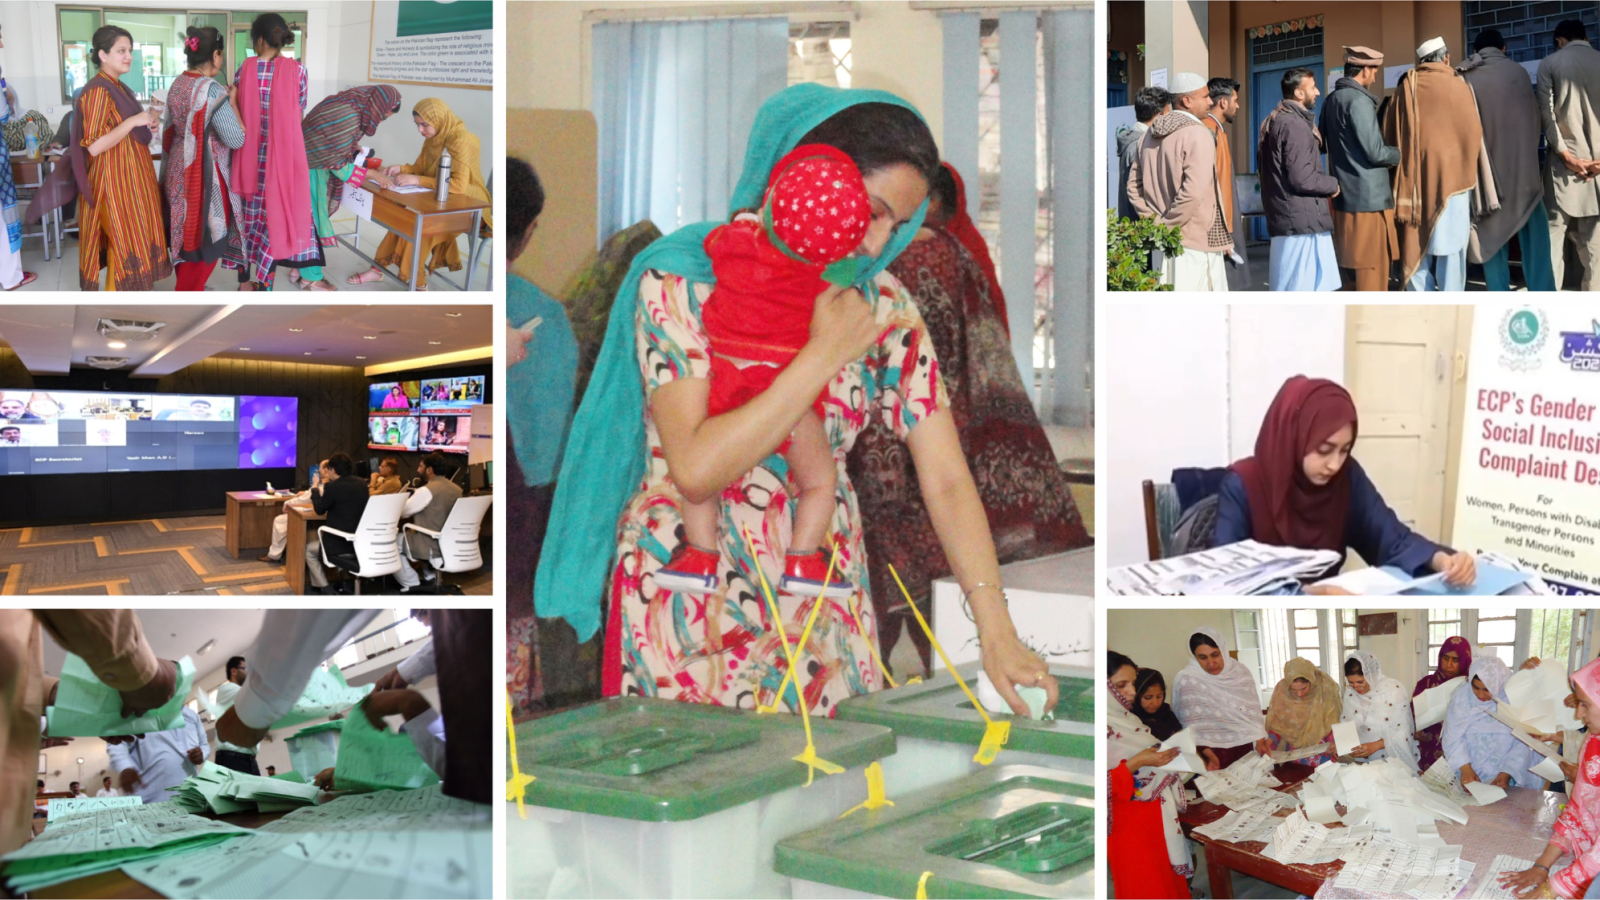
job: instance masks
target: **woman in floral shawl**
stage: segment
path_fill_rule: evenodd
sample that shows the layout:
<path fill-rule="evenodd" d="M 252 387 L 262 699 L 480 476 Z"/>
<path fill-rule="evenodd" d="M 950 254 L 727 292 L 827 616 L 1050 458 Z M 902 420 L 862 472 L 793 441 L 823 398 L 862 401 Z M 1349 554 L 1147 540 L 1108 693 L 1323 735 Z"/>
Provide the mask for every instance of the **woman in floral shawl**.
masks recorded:
<path fill-rule="evenodd" d="M 1159 740 L 1134 712 L 1137 666 L 1122 653 L 1108 651 L 1107 737 L 1108 787 L 1107 859 L 1117 897 L 1152 898 L 1190 898 L 1187 880 L 1194 871 L 1177 816 L 1186 809 L 1185 793 L 1177 774 L 1153 772 L 1153 768 L 1171 763 L 1180 750 L 1158 751 Z"/>
<path fill-rule="evenodd" d="M 1472 662 L 1472 646 L 1464 637 L 1453 636 L 1446 639 L 1439 649 L 1435 671 L 1419 680 L 1413 690 L 1413 698 L 1428 690 L 1461 676 L 1470 669 Z M 1420 758 L 1420 770 L 1426 772 L 1443 754 L 1441 732 L 1443 725 L 1442 721 L 1415 732 Z"/>
<path fill-rule="evenodd" d="M 374 135 L 382 122 L 400 109 L 401 94 L 395 87 L 380 85 L 353 88 L 324 99 L 303 119 L 302 127 L 310 179 L 310 195 L 318 240 L 323 247 L 336 247 L 337 241 L 330 218 L 339 208 L 345 184 L 360 185 L 367 170 L 354 168 L 363 137 Z M 326 280 L 321 266 L 307 266 L 302 270 L 285 273 L 291 282 L 313 291 L 334 291 L 337 287 Z"/>
<path fill-rule="evenodd" d="M 1500 886 L 1512 889 L 1520 898 L 1539 897 L 1581 898 L 1593 895 L 1600 870 L 1600 743 L 1593 739 L 1600 722 L 1600 659 L 1589 663 L 1572 675 L 1571 682 L 1577 701 L 1577 715 L 1587 725 L 1589 733 L 1580 750 L 1577 779 L 1569 785 L 1570 799 L 1554 824 L 1554 832 L 1544 852 L 1529 869 L 1501 874 Z M 1552 873 L 1551 869 L 1565 855 L 1573 859 L 1566 867 Z"/>
<path fill-rule="evenodd" d="M 1302 657 L 1296 657 L 1285 664 L 1283 677 L 1276 686 L 1269 705 L 1265 724 L 1273 750 L 1299 751 L 1328 741 L 1331 749 L 1331 727 L 1339 721 L 1343 707 L 1338 685 L 1330 676 Z M 1328 751 L 1299 760 L 1303 764 L 1316 766 L 1333 758 Z"/>
<path fill-rule="evenodd" d="M 244 258 L 239 228 L 242 212 L 239 196 L 232 191 L 231 153 L 244 145 L 245 133 L 225 90 L 214 78 L 224 64 L 225 39 L 215 27 L 190 27 L 182 41 L 189 68 L 170 84 L 162 137 L 164 157 L 162 185 L 167 202 L 169 250 L 176 269 L 178 291 L 203 291 L 208 278 L 219 262 L 227 269 L 243 270 Z"/>

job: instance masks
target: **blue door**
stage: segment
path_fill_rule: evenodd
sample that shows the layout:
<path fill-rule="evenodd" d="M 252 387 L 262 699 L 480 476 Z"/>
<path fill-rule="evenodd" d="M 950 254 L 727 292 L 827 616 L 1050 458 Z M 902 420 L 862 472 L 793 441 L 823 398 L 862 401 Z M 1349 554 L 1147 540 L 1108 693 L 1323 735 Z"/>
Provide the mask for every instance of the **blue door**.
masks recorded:
<path fill-rule="evenodd" d="M 1328 90 L 1325 84 L 1326 74 L 1323 68 L 1324 58 L 1320 56 L 1273 63 L 1266 67 L 1252 66 L 1250 83 L 1249 110 L 1251 130 L 1248 136 L 1251 171 L 1260 172 L 1257 158 L 1258 140 L 1261 123 L 1282 100 L 1282 78 L 1290 69 L 1303 68 L 1310 69 L 1320 92 Z M 1251 221 L 1251 240 L 1264 241 L 1269 238 L 1264 217 L 1254 217 Z M 1319 115 L 1322 98 L 1321 94 L 1313 111 L 1313 119 Z"/>

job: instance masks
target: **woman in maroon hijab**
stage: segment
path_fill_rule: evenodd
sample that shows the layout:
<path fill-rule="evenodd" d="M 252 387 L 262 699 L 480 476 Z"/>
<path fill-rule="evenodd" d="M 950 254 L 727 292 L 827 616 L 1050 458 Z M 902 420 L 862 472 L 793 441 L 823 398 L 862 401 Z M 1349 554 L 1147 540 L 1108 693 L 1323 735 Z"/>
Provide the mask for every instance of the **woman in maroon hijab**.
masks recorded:
<path fill-rule="evenodd" d="M 1255 455 L 1234 463 L 1221 485 L 1213 547 L 1250 539 L 1269 545 L 1339 552 L 1341 559 L 1327 574 L 1334 574 L 1343 566 L 1346 551 L 1353 548 L 1371 567 L 1391 566 L 1415 576 L 1440 571 L 1452 587 L 1475 581 L 1474 557 L 1431 542 L 1408 529 L 1385 503 L 1352 453 L 1358 430 L 1357 412 L 1348 391 L 1332 381 L 1295 376 L 1284 383 L 1267 412 L 1257 438 Z"/>

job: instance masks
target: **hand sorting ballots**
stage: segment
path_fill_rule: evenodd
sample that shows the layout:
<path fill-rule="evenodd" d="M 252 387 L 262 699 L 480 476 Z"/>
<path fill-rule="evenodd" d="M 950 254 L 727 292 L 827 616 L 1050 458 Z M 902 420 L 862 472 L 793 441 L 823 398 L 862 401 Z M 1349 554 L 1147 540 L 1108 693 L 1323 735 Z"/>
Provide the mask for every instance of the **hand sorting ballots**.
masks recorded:
<path fill-rule="evenodd" d="M 137 689 L 119 692 L 123 702 L 122 715 L 126 718 L 140 716 L 151 710 L 161 707 L 171 699 L 176 687 L 178 676 L 178 666 L 173 660 L 158 660 L 155 674 L 149 683 Z"/>

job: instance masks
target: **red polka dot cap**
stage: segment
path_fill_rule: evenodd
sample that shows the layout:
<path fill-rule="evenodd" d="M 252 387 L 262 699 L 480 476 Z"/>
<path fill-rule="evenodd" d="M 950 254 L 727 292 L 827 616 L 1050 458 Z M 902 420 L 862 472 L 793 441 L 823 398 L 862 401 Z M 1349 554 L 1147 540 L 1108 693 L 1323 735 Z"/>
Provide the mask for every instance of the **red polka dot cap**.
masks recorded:
<path fill-rule="evenodd" d="M 776 164 L 769 182 L 764 218 L 769 222 L 769 233 L 777 246 L 803 261 L 815 265 L 827 265 L 854 254 L 864 238 L 872 217 L 871 205 L 862 177 L 854 163 L 846 154 L 831 146 L 814 144 L 797 147 Z"/>

